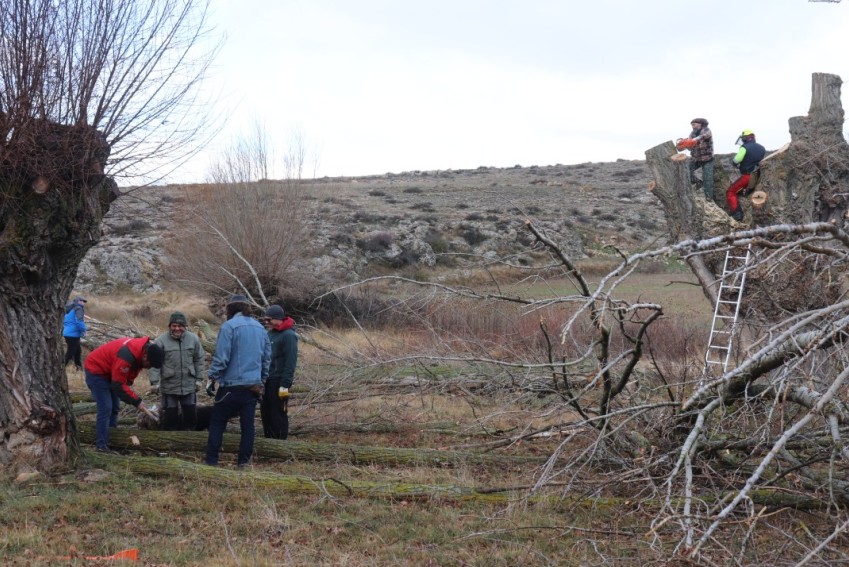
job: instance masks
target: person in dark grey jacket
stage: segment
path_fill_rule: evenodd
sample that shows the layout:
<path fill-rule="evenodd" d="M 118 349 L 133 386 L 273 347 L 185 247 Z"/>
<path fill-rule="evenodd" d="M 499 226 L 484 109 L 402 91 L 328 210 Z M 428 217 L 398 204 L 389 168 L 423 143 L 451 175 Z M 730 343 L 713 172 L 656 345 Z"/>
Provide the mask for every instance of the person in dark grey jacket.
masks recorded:
<path fill-rule="evenodd" d="M 153 391 L 161 393 L 161 430 L 195 430 L 198 382 L 206 380 L 205 353 L 198 336 L 187 329 L 188 324 L 185 315 L 178 311 L 171 314 L 169 321 L 169 331 L 158 336 L 154 342 L 163 348 L 166 357 L 161 369 L 150 369 L 149 375 Z"/>
<path fill-rule="evenodd" d="M 294 320 L 286 316 L 282 307 L 278 305 L 271 305 L 264 314 L 269 319 L 268 332 L 271 345 L 271 359 L 269 372 L 260 406 L 264 434 L 265 438 L 284 439 L 288 437 L 289 420 L 288 415 L 288 389 L 292 387 L 297 361 L 297 336 L 294 330 Z"/>

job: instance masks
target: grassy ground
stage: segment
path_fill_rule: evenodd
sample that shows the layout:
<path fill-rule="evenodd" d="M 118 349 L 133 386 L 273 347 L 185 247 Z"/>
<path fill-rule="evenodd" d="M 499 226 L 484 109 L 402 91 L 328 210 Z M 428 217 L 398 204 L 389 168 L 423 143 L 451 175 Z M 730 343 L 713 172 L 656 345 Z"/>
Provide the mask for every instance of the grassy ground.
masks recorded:
<path fill-rule="evenodd" d="M 143 565 L 520 565 L 559 565 L 602 564 L 602 557 L 622 561 L 644 554 L 646 545 L 636 533 L 646 530 L 645 518 L 626 516 L 611 508 L 583 509 L 517 505 L 513 507 L 437 501 L 382 500 L 320 497 L 279 493 L 239 486 L 203 486 L 190 479 L 164 480 L 112 473 L 105 480 L 89 483 L 71 474 L 43 483 L 20 486 L 5 484 L 0 487 L 4 505 L 1 512 L 0 556 L 6 565 L 92 564 L 82 559 L 57 560 L 66 555 L 110 555 L 124 549 L 137 548 Z"/>
<path fill-rule="evenodd" d="M 632 489 L 599 477 L 597 485 L 555 486 L 543 494 L 552 499 L 539 502 L 477 503 L 438 498 L 370 498 L 293 493 L 259 487 L 249 482 L 199 482 L 197 478 L 140 476 L 110 465 L 104 475 L 84 459 L 56 475 L 18 484 L 12 477 L 0 478 L 0 558 L 4 565 L 91 565 L 83 556 L 107 556 L 124 549 L 137 548 L 143 565 L 351 565 L 627 565 L 666 560 L 671 549 L 649 528 L 657 505 L 620 498 Z M 293 429 L 306 428 L 296 440 L 357 445 L 477 450 L 513 431 L 569 418 L 566 413 L 552 413 L 539 402 L 516 403 L 507 396 L 478 395 L 461 387 L 425 391 L 403 387 L 404 380 L 419 372 L 428 377 L 455 376 L 461 369 L 436 365 L 388 370 L 378 367 L 365 377 L 337 361 L 331 362 L 317 350 L 303 346 L 297 382 L 308 391 L 294 394 L 291 411 Z M 505 466 L 464 465 L 439 467 L 354 465 L 341 458 L 336 462 L 256 460 L 253 471 L 304 476 L 319 481 L 363 480 L 489 488 L 533 486 L 541 465 Z M 192 318 L 214 319 L 205 304 L 195 298 L 173 293 L 141 300 L 131 297 L 90 298 L 87 311 L 94 317 L 148 330 L 164 329 L 168 313 L 179 308 Z M 633 286 L 619 289 L 624 298 L 668 303 L 694 317 L 699 312 L 700 288 L 688 285 L 665 285 L 680 276 L 643 274 Z M 364 339 L 359 333 L 347 332 L 337 344 L 360 352 L 373 348 L 408 349 L 416 342 L 396 333 Z M 541 456 L 550 454 L 562 440 L 552 437 L 524 441 L 498 450 L 505 454 Z M 364 433 L 331 426 L 365 423 L 399 424 L 405 427 L 380 433 Z M 68 378 L 71 391 L 86 392 L 82 374 L 69 370 Z M 199 463 L 199 453 L 167 455 Z M 149 385 L 144 375 L 136 382 L 139 393 L 146 393 Z M 232 455 L 222 458 L 225 468 L 234 468 Z"/>

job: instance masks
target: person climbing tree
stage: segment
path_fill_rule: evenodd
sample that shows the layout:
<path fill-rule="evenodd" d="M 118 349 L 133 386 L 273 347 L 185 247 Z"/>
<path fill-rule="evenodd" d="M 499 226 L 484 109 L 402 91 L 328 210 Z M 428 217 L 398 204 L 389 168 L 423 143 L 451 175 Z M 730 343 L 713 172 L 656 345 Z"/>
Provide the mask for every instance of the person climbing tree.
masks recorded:
<path fill-rule="evenodd" d="M 742 191 L 744 195 L 750 194 L 758 183 L 760 175 L 759 165 L 765 156 L 765 148 L 755 141 L 755 134 L 749 129 L 743 131 L 737 141 L 742 143 L 737 153 L 732 160 L 732 165 L 740 171 L 740 177 L 731 184 L 726 193 L 726 199 L 729 213 L 734 220 L 743 221 L 743 212 L 738 201 L 738 194 Z"/>

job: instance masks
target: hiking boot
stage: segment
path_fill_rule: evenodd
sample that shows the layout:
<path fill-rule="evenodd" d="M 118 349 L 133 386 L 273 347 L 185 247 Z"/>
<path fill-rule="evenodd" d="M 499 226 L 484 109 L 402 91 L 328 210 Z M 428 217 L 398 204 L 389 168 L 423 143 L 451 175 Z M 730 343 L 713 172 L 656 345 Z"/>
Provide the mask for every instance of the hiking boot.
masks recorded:
<path fill-rule="evenodd" d="M 100 453 L 115 455 L 119 455 L 120 454 L 116 451 L 115 451 L 108 447 L 97 447 L 95 450 Z"/>
<path fill-rule="evenodd" d="M 738 205 L 738 208 L 733 211 L 730 215 L 734 220 L 739 222 L 743 221 L 744 217 L 744 215 L 742 210 Z"/>

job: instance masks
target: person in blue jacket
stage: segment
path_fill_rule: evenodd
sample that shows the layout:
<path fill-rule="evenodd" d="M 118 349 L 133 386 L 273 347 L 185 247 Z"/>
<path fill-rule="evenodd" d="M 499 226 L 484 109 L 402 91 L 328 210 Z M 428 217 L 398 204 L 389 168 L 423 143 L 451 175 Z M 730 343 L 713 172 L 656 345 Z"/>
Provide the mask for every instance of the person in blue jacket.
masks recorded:
<path fill-rule="evenodd" d="M 241 467 L 248 466 L 253 452 L 255 429 L 254 421 L 257 404 L 264 391 L 264 385 L 268 378 L 271 356 L 271 345 L 265 328 L 251 316 L 251 307 L 245 295 L 232 295 L 226 307 L 227 319 L 219 330 L 214 354 L 208 370 L 209 383 L 206 393 L 216 396 L 210 418 L 205 464 L 216 467 L 228 419 L 239 416 L 241 432 L 237 463 Z"/>
<path fill-rule="evenodd" d="M 85 321 L 84 307 L 87 300 L 82 297 L 77 297 L 65 305 L 65 315 L 63 321 L 63 336 L 66 343 L 66 350 L 64 358 L 64 365 L 67 366 L 72 359 L 78 372 L 82 370 L 81 351 L 81 338 L 85 336 L 87 329 Z"/>

